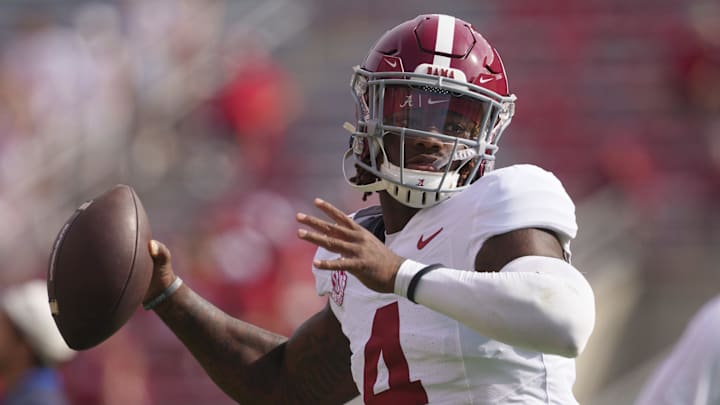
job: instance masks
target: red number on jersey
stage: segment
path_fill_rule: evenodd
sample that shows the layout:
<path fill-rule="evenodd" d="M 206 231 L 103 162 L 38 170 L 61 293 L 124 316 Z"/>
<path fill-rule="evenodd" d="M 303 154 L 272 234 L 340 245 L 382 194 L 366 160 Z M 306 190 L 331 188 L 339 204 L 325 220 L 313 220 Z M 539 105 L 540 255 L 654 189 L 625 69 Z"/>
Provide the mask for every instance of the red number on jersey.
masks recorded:
<path fill-rule="evenodd" d="M 363 395 L 365 403 L 371 405 L 427 404 L 428 400 L 426 392 L 420 381 L 410 381 L 408 363 L 401 348 L 399 336 L 399 315 L 398 302 L 377 309 L 373 322 L 371 335 L 365 346 L 364 391 Z M 389 378 L 389 388 L 375 395 L 373 388 L 378 376 L 378 363 L 381 352 L 388 370 Z"/>

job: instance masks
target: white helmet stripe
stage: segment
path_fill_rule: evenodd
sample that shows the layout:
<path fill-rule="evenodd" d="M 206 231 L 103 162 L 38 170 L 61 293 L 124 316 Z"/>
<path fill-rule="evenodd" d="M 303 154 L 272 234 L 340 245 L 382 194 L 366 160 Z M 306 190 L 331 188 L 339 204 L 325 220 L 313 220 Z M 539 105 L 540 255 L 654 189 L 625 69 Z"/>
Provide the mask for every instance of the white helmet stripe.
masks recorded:
<path fill-rule="evenodd" d="M 447 54 L 452 54 L 455 28 L 455 18 L 447 15 L 438 15 L 437 37 L 436 38 L 435 52 L 439 52 Z M 433 64 L 445 67 L 450 67 L 450 57 L 440 55 L 436 54 L 433 60 Z"/>

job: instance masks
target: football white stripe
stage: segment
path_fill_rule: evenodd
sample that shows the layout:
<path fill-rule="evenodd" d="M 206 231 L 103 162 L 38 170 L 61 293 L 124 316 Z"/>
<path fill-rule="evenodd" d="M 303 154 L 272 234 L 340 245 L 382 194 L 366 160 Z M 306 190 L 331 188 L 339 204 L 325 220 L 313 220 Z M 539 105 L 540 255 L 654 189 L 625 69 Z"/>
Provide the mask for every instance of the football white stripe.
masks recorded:
<path fill-rule="evenodd" d="M 438 15 L 439 19 L 438 20 L 437 33 L 435 51 L 450 54 L 452 53 L 454 39 L 455 23 L 455 18 L 447 15 Z M 433 64 L 445 67 L 450 67 L 450 58 L 442 55 L 434 55 Z"/>

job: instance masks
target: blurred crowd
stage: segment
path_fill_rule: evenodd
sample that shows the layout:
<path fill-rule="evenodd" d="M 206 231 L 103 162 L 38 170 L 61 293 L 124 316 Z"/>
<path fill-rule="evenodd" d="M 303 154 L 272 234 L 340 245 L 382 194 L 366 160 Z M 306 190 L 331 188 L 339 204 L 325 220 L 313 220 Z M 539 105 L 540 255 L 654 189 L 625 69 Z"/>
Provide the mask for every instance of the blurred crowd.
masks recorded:
<path fill-rule="evenodd" d="M 329 157 L 311 149 L 313 133 L 301 130 L 304 116 L 318 117 L 298 70 L 277 61 L 276 48 L 301 30 L 312 30 L 310 14 L 342 13 L 331 1 L 310 3 L 204 0 L 122 0 L 103 2 L 69 2 L 60 10 L 16 6 L 2 19 L 0 42 L 0 225 L 1 287 L 44 275 L 53 237 L 76 206 L 118 182 L 134 186 L 150 215 L 154 236 L 170 245 L 179 274 L 202 295 L 230 313 L 285 334 L 324 304 L 315 294 L 309 265 L 314 249 L 295 238 L 294 212 L 308 209 L 309 166 L 321 158 L 329 180 L 338 185 L 341 149 Z M 720 195 L 720 6 L 710 1 L 684 2 L 677 0 L 643 14 L 619 1 L 595 8 L 567 2 L 565 12 L 533 2 L 502 3 L 481 11 L 464 1 L 468 21 L 488 22 L 494 43 L 500 48 L 519 99 L 516 119 L 501 147 L 501 165 L 527 159 L 556 172 L 579 203 L 608 186 L 621 194 L 645 225 L 637 231 L 651 249 L 670 244 L 692 246 L 720 241 L 719 218 L 712 208 Z M 230 404 L 153 314 L 139 312 L 124 329 L 97 348 L 80 354 L 62 369 L 68 393 L 74 405 L 115 404 Z M 346 81 L 329 84 L 345 97 L 332 118 L 340 138 L 342 120 L 352 120 L 352 107 Z M 377 17 L 369 6 L 361 15 L 348 15 L 324 28 L 358 29 L 358 19 Z M 665 256 L 649 254 L 644 265 L 676 279 Z M 285 30 L 269 35 L 262 25 L 277 14 Z M 360 196 L 347 203 L 346 190 L 337 189 L 337 195 L 322 197 L 342 199 L 346 209 L 361 205 Z M 407 9 L 385 25 L 389 26 L 420 11 Z M 352 63 L 359 63 L 370 44 L 362 43 Z M 490 22 L 484 13 L 512 23 Z M 342 70 L 349 79 L 351 63 Z"/>
<path fill-rule="evenodd" d="M 0 51 L 0 221 L 6 231 L 0 235 L 0 255 L 5 259 L 0 284 L 5 286 L 45 274 L 50 243 L 62 223 L 77 205 L 119 182 L 131 184 L 139 192 L 151 217 L 155 237 L 171 245 L 184 278 L 199 292 L 231 313 L 286 334 L 323 303 L 315 295 L 311 273 L 307 269 L 313 249 L 294 238 L 294 214 L 299 208 L 292 185 L 277 179 L 284 172 L 301 170 L 283 148 L 287 129 L 299 112 L 300 94 L 292 77 L 274 59 L 253 25 L 227 19 L 233 5 L 221 1 L 130 1 L 78 4 L 62 12 L 21 8 L 4 29 Z M 175 339 L 149 314 L 140 313 L 116 336 L 94 350 L 82 353 L 63 369 L 64 382 L 73 404 L 135 404 L 230 403 L 207 379 Z"/>

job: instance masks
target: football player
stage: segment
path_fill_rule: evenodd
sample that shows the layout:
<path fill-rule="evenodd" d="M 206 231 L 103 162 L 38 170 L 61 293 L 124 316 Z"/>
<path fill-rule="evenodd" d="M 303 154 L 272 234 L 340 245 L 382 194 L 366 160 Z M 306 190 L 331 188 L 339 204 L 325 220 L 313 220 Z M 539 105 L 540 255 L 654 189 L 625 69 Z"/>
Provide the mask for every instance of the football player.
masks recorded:
<path fill-rule="evenodd" d="M 720 403 L 720 385 L 717 383 L 720 377 L 720 357 L 718 349 L 718 342 L 720 338 L 720 295 L 705 303 L 691 318 L 682 335 L 669 352 L 658 365 L 642 388 L 634 405 L 672 405 L 677 404 L 714 405 Z"/>
<path fill-rule="evenodd" d="M 365 193 L 379 192 L 380 205 L 348 216 L 325 200 L 314 200 L 322 215 L 297 214 L 298 237 L 318 246 L 313 266 L 318 294 L 329 296 L 327 307 L 309 319 L 288 339 L 227 316 L 186 287 L 172 271 L 169 250 L 159 242 L 150 243 L 156 269 L 145 301 L 189 348 L 219 386 L 241 403 L 343 403 L 359 395 L 366 404 L 574 404 L 575 357 L 582 351 L 594 326 L 594 298 L 590 285 L 570 261 L 570 243 L 577 231 L 573 203 L 555 176 L 533 165 L 516 165 L 492 171 L 498 142 L 513 117 L 515 97 L 509 93 L 506 73 L 498 53 L 469 22 L 446 15 L 421 15 L 386 31 L 354 73 L 351 86 L 357 107 L 357 124 L 345 124 L 352 135 L 343 170 L 350 185 Z"/>

